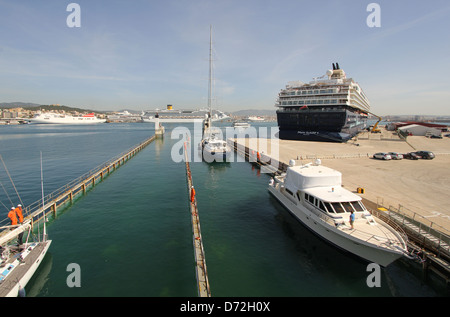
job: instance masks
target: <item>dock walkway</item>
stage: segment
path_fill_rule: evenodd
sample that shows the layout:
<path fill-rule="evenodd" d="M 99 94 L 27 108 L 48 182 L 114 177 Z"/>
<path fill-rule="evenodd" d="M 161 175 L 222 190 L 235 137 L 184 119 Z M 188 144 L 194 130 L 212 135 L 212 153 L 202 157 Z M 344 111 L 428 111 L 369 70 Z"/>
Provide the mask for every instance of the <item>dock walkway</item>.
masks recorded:
<path fill-rule="evenodd" d="M 201 231 L 200 226 L 200 222 L 198 212 L 196 195 L 194 190 L 192 176 L 188 159 L 187 154 L 187 147 L 185 142 L 184 146 L 185 158 L 186 170 L 187 184 L 187 188 L 189 196 L 189 202 L 191 217 L 193 236 L 194 255 L 196 263 L 196 274 L 198 289 L 198 293 L 200 297 L 211 297 L 210 287 L 207 272 L 205 254 L 203 246 Z"/>

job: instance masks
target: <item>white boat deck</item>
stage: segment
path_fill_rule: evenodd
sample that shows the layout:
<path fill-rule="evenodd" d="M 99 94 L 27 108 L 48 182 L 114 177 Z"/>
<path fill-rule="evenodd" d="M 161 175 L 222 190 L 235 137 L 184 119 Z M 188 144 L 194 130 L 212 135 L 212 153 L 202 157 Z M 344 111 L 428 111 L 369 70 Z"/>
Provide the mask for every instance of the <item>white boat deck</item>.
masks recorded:
<path fill-rule="evenodd" d="M 404 249 L 405 247 L 400 241 L 398 234 L 387 228 L 381 220 L 375 219 L 376 224 L 369 224 L 368 220 L 363 218 L 355 219 L 354 225 L 352 230 L 350 224 L 346 221 L 344 225 L 340 226 L 340 230 L 351 236 L 361 240 L 375 245 L 379 247 L 390 248 L 394 250 L 398 250 L 398 248 Z"/>
<path fill-rule="evenodd" d="M 4 274 L 7 276 L 0 280 L 0 297 L 4 297 L 8 295 L 22 278 L 25 276 L 37 259 L 41 254 L 44 250 L 46 246 L 50 241 L 45 242 L 47 243 L 39 243 L 24 259 L 21 263 L 17 265 L 16 257 L 12 257 L 9 261 L 6 262 L 4 266 L 0 268 L 0 273 L 2 276 Z M 8 269 L 11 265 L 15 265 L 11 272 L 7 274 L 5 274 Z"/>

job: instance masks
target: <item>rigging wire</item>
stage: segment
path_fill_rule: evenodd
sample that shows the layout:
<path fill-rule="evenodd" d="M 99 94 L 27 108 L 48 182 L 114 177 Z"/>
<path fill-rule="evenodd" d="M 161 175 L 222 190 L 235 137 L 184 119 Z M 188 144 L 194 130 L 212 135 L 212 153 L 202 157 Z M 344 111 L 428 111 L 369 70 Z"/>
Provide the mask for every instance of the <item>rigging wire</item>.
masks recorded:
<path fill-rule="evenodd" d="M 6 172 L 12 184 L 17 195 L 22 206 L 24 206 L 24 205 L 18 192 L 13 181 L 5 164 L 1 155 L 0 154 L 0 159 L 2 162 Z"/>
<path fill-rule="evenodd" d="M 2 182 L 0 180 L 0 184 L 3 189 L 3 190 L 5 193 L 11 204 L 12 207 L 14 205 L 12 201 L 11 200 L 11 199 L 6 190 Z"/>
<path fill-rule="evenodd" d="M 9 211 L 8 207 L 1 201 L 0 202 L 7 210 L 8 211 Z"/>

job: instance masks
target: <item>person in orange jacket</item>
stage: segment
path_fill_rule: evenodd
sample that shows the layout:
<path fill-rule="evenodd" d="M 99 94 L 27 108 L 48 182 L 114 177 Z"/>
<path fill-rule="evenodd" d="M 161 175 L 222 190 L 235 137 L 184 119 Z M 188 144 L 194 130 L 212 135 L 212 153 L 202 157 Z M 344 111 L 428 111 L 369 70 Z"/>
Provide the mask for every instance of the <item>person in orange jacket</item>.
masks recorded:
<path fill-rule="evenodd" d="M 191 188 L 191 203 L 193 203 L 195 198 L 195 190 L 193 185 Z"/>
<path fill-rule="evenodd" d="M 11 225 L 17 225 L 18 223 L 15 209 L 16 208 L 12 207 L 8 214 L 8 219 L 9 217 L 11 221 Z"/>
<path fill-rule="evenodd" d="M 21 203 L 20 205 L 19 203 L 15 210 L 16 214 L 18 218 L 19 223 L 22 224 L 23 222 L 23 216 Z"/>

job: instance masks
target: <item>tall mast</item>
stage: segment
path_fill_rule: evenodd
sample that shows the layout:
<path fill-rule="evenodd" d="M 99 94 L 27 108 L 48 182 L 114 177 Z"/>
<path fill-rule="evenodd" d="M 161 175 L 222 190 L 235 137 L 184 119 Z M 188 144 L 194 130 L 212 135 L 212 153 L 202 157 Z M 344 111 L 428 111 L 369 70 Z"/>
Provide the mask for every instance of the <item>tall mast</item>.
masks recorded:
<path fill-rule="evenodd" d="M 44 195 L 43 180 L 43 176 L 42 157 L 42 150 L 40 153 L 41 177 L 41 184 L 42 202 L 43 220 L 43 241 L 46 241 L 46 221 L 45 210 L 44 205 L 45 207 L 44 199 Z"/>
<path fill-rule="evenodd" d="M 209 58 L 209 75 L 208 94 L 208 106 L 210 114 L 210 119 L 212 116 L 212 25 L 210 25 L 210 39 Z"/>

